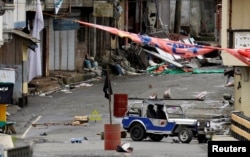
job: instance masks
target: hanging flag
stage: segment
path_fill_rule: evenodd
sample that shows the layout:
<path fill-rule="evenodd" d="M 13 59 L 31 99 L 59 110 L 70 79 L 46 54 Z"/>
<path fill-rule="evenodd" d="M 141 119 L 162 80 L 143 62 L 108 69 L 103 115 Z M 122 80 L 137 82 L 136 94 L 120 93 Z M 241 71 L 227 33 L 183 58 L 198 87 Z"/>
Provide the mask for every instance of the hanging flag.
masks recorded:
<path fill-rule="evenodd" d="M 55 14 L 57 14 L 63 2 L 63 0 L 54 0 L 55 12 Z"/>
<path fill-rule="evenodd" d="M 106 97 L 108 100 L 113 93 L 110 80 L 108 73 L 107 74 L 105 80 L 103 90 L 105 99 Z"/>
<path fill-rule="evenodd" d="M 41 71 L 41 56 L 40 43 L 38 43 L 36 48 L 35 51 L 35 52 L 29 49 L 29 73 L 28 82 L 32 80 L 33 78 L 42 74 Z M 42 9 L 41 5 L 40 0 L 37 0 L 36 14 L 35 17 L 33 25 L 32 34 L 33 37 L 38 39 L 39 41 L 40 39 L 40 32 L 44 27 L 44 23 Z"/>

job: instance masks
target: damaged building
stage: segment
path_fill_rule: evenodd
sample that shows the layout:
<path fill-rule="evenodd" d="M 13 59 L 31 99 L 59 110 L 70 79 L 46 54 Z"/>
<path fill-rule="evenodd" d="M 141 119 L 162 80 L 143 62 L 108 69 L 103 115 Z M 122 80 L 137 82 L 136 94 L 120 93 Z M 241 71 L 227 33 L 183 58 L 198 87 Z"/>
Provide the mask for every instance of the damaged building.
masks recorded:
<path fill-rule="evenodd" d="M 41 32 L 39 41 L 41 54 L 41 77 L 47 77 L 56 76 L 61 78 L 64 72 L 84 73 L 86 65 L 84 65 L 84 60 L 88 57 L 92 57 L 97 61 L 99 66 L 103 66 L 103 61 L 108 62 L 110 54 L 119 55 L 120 49 L 127 46 L 132 42 L 128 39 L 119 37 L 98 29 L 84 26 L 73 20 L 79 20 L 112 27 L 138 34 L 145 34 L 156 37 L 178 40 L 182 37 L 179 33 L 186 37 L 192 37 L 197 40 L 203 36 L 209 36 L 209 40 L 214 40 L 218 39 L 220 27 L 217 27 L 215 11 L 216 7 L 220 2 L 217 0 L 212 0 L 200 1 L 196 0 L 188 1 L 157 0 L 153 1 L 149 0 L 143 0 L 135 1 L 131 0 L 97 1 L 90 0 L 86 1 L 76 0 L 64 0 L 59 9 L 55 12 L 54 0 L 40 0 L 43 14 L 44 26 Z M 21 80 L 21 94 L 15 97 L 18 104 L 27 104 L 28 86 L 35 87 L 39 85 L 27 79 L 28 71 L 28 61 L 24 60 L 23 56 L 17 57 L 12 57 L 21 54 L 20 44 L 12 42 L 18 40 L 11 30 L 18 30 L 31 35 L 32 28 L 35 17 L 37 1 L 33 0 L 27 1 L 23 0 L 17 1 L 9 1 L 7 0 L 3 2 L 7 6 L 14 6 L 12 11 L 8 11 L 2 16 L 6 24 L 4 30 L 6 41 L 0 48 L 1 52 L 5 57 L 1 61 L 2 67 L 11 66 L 18 66 L 23 76 Z M 148 66 L 147 53 L 141 53 L 140 69 Z M 136 57 L 134 53 L 131 53 L 132 56 L 127 56 L 131 65 L 136 66 L 133 63 Z M 86 78 L 82 76 L 74 81 L 79 81 Z"/>

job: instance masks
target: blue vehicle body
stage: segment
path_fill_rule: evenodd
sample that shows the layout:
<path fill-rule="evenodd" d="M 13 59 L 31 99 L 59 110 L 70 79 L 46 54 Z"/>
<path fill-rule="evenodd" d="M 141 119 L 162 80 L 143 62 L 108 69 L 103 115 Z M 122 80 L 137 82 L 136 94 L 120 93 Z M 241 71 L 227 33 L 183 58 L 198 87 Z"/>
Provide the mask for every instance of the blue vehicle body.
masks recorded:
<path fill-rule="evenodd" d="M 165 124 L 159 125 L 157 125 L 157 126 L 153 124 L 152 119 L 150 120 L 149 118 L 141 117 L 133 117 L 125 116 L 122 121 L 123 127 L 123 128 L 127 130 L 132 124 L 137 122 L 138 123 L 139 123 L 144 126 L 144 127 L 149 133 L 152 132 L 152 133 L 155 132 L 167 133 L 168 134 L 172 133 L 176 125 L 175 126 L 175 122 L 167 122 L 167 124 L 164 120 L 160 121 Z"/>
<path fill-rule="evenodd" d="M 154 100 L 147 101 L 141 100 L 130 105 L 125 115 L 122 120 L 122 125 L 123 129 L 130 133 L 130 137 L 135 141 L 140 141 L 148 137 L 154 141 L 161 141 L 164 137 L 171 136 L 177 136 L 182 143 L 189 143 L 193 138 L 198 136 L 199 128 L 199 123 L 197 119 L 191 119 L 185 118 L 181 107 L 177 105 L 170 105 L 160 101 Z M 153 117 L 148 117 L 147 112 L 149 104 L 154 107 L 162 106 L 163 110 L 166 115 L 165 119 Z"/>

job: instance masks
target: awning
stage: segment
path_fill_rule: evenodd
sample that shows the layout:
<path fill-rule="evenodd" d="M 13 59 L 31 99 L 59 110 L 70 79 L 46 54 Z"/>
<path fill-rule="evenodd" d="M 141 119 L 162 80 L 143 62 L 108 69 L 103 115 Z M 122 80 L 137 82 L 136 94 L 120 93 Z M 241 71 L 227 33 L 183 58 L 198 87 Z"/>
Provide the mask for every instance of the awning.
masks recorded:
<path fill-rule="evenodd" d="M 40 43 L 40 40 L 39 40 L 28 34 L 27 34 L 20 30 L 14 30 L 11 32 L 9 33 L 12 33 L 22 38 L 22 40 L 23 38 L 26 44 L 27 44 L 28 48 L 32 49 L 34 51 L 37 46 L 37 43 Z"/>

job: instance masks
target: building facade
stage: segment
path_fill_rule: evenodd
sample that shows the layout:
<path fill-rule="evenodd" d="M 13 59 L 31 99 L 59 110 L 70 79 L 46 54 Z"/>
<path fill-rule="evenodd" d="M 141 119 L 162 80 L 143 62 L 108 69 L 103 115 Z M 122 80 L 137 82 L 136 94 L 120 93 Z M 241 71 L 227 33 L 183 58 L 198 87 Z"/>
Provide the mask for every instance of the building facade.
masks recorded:
<path fill-rule="evenodd" d="M 42 8 L 44 23 L 44 27 L 40 34 L 40 38 L 39 42 L 41 50 L 41 57 L 42 77 L 48 77 L 52 71 L 65 71 L 82 72 L 84 65 L 84 60 L 86 55 L 94 57 L 97 61 L 102 60 L 102 57 L 107 55 L 112 51 L 124 45 L 128 44 L 128 40 L 114 37 L 109 33 L 104 31 L 74 23 L 75 19 L 107 26 L 115 27 L 119 29 L 135 33 L 143 33 L 152 34 L 159 31 L 163 31 L 167 37 L 167 32 L 172 32 L 173 30 L 176 11 L 176 1 L 168 0 L 145 1 L 141 0 L 136 1 L 132 0 L 105 0 L 101 1 L 91 0 L 64 0 L 58 12 L 55 13 L 55 0 L 40 0 Z M 37 0 L 5 0 L 3 4 L 7 7 L 4 13 L 0 18 L 3 23 L 0 27 L 0 58 L 0 63 L 1 67 L 12 67 L 16 69 L 17 76 L 19 77 L 16 86 L 15 98 L 22 100 L 28 93 L 28 51 L 37 41 L 30 36 L 23 34 L 23 32 L 30 35 L 31 27 L 35 17 Z M 201 32 L 214 32 L 215 25 L 214 22 L 215 16 L 214 12 L 216 1 L 212 0 L 201 1 L 197 0 L 184 0 L 181 5 L 180 27 L 189 28 L 189 33 L 196 36 Z"/>
<path fill-rule="evenodd" d="M 250 47 L 250 20 L 248 17 L 248 10 L 247 6 L 250 5 L 250 1 L 246 0 L 239 1 L 235 0 L 226 1 L 222 0 L 222 15 L 221 44 L 223 48 L 227 48 L 227 47 L 236 49 L 241 48 L 245 48 Z M 250 103 L 249 105 L 250 99 L 249 95 L 250 81 L 249 79 L 250 75 L 250 67 L 235 57 L 223 51 L 222 56 L 224 65 L 231 66 L 235 69 L 234 81 L 235 111 L 243 111 L 246 116 L 250 116 Z"/>

